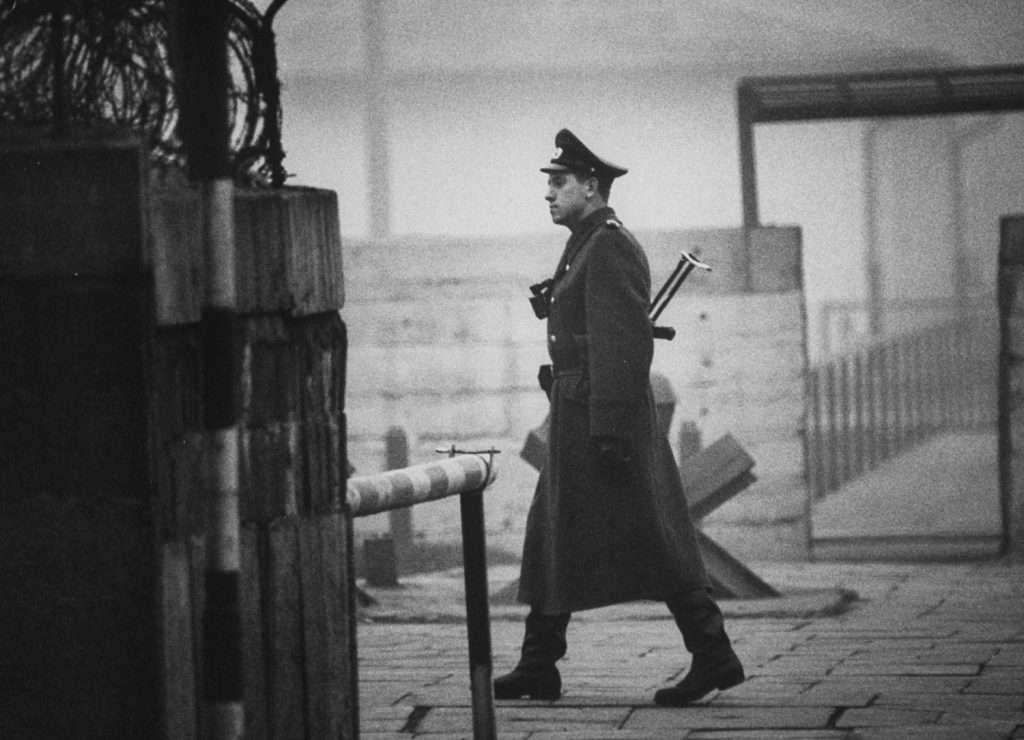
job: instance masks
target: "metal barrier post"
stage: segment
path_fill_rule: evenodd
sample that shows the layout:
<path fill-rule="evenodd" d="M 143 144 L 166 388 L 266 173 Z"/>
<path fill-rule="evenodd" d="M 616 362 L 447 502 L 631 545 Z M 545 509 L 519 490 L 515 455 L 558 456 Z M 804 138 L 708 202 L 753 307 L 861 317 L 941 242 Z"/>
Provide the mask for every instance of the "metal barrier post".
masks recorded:
<path fill-rule="evenodd" d="M 489 594 L 486 558 L 486 540 L 482 489 L 460 493 L 460 502 L 469 657 L 474 740 L 493 740 L 497 737 L 492 674 L 493 666 L 489 611 Z M 492 466 L 494 450 L 490 450 L 488 467 Z M 453 447 L 447 452 L 453 458 L 458 451 Z"/>
<path fill-rule="evenodd" d="M 453 447 L 437 449 L 438 453 L 448 453 L 450 459 L 444 462 L 411 467 L 374 476 L 351 478 L 347 481 L 346 499 L 353 517 L 365 516 L 459 494 L 461 507 L 464 567 L 474 740 L 493 740 L 497 738 L 492 677 L 492 664 L 483 503 L 483 492 L 495 477 L 494 456 L 499 450 L 468 451 L 458 450 Z"/>

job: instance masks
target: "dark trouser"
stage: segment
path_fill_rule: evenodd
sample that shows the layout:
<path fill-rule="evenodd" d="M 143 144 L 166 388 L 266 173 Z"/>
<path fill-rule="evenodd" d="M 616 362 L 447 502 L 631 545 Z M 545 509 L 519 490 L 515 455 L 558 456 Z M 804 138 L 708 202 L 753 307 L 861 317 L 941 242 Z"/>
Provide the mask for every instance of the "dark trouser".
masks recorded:
<path fill-rule="evenodd" d="M 554 667 L 555 663 L 566 654 L 567 648 L 566 631 L 571 614 L 544 615 L 537 608 L 531 608 L 525 622 L 525 632 L 518 669 L 529 671 L 543 670 Z"/>
<path fill-rule="evenodd" d="M 684 643 L 693 656 L 686 676 L 675 686 L 658 690 L 654 697 L 655 704 L 662 706 L 686 706 L 697 701 L 715 689 L 724 690 L 742 683 L 745 679 L 742 663 L 731 647 L 731 642 L 724 629 L 724 619 L 721 611 L 706 589 L 692 589 L 674 595 L 667 600 L 667 604 L 683 637 Z"/>
<path fill-rule="evenodd" d="M 666 599 L 666 603 L 683 637 L 685 648 L 694 655 L 710 653 L 730 648 L 731 644 L 724 628 L 724 617 L 719 607 L 710 596 L 707 589 L 699 588 L 679 592 Z"/>
<path fill-rule="evenodd" d="M 526 619 L 524 640 L 518 665 L 509 673 L 494 679 L 494 693 L 496 699 L 518 699 L 526 696 L 533 699 L 556 700 L 561 696 L 561 678 L 555 663 L 567 653 L 566 630 L 571 614 L 546 615 L 532 608 Z"/>
<path fill-rule="evenodd" d="M 705 588 L 699 588 L 679 592 L 666 599 L 666 603 L 682 635 L 685 647 L 694 655 L 717 651 L 731 647 L 731 643 L 725 631 L 723 613 Z M 571 617 L 569 613 L 550 615 L 541 613 L 538 609 L 532 607 L 525 621 L 525 632 L 518 668 L 526 669 L 551 667 L 567 653 L 566 631 Z"/>

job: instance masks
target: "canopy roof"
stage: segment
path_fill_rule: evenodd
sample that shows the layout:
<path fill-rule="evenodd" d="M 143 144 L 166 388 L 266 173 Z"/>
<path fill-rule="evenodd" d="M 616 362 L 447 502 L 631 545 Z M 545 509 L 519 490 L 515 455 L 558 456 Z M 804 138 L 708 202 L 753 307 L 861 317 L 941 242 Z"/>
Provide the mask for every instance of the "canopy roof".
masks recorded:
<path fill-rule="evenodd" d="M 1024 110 L 1024 65 L 990 67 L 938 69 L 814 76 L 752 77 L 740 79 L 738 90 L 742 117 L 752 123 L 778 121 L 926 115 Z"/>

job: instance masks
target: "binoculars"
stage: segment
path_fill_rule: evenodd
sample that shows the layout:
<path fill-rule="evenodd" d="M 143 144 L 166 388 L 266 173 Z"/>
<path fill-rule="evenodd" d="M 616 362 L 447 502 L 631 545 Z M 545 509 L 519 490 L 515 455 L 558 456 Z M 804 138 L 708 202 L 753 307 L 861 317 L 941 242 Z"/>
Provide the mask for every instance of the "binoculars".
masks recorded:
<path fill-rule="evenodd" d="M 535 314 L 538 319 L 545 319 L 549 316 L 550 308 L 550 296 L 554 283 L 553 279 L 548 279 L 530 286 L 531 295 L 529 300 Z"/>

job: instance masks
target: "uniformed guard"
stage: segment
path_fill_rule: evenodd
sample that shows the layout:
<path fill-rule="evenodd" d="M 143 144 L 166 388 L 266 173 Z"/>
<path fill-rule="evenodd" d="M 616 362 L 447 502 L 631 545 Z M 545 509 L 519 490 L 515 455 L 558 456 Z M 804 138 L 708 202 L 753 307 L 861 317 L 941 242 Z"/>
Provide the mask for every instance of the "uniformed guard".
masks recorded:
<path fill-rule="evenodd" d="M 561 694 L 561 677 L 555 663 L 567 652 L 566 629 L 572 612 L 635 600 L 666 601 L 692 656 L 689 672 L 678 685 L 659 690 L 653 698 L 658 705 L 677 706 L 692 703 L 713 690 L 731 688 L 744 680 L 743 668 L 724 629 L 722 613 L 709 594 L 708 580 L 679 476 L 666 436 L 660 432 L 650 379 L 654 335 L 648 312 L 651 290 L 649 265 L 641 246 L 608 205 L 611 183 L 628 171 L 597 156 L 566 128 L 555 136 L 555 155 L 541 171 L 548 174 L 547 200 L 552 221 L 572 232 L 553 276 L 534 287 L 531 303 L 539 317 L 546 318 L 550 364 L 538 375 L 550 400 L 548 453 L 528 516 L 518 598 L 530 606 L 520 658 L 514 670 L 493 682 L 498 699 L 557 699 Z"/>

